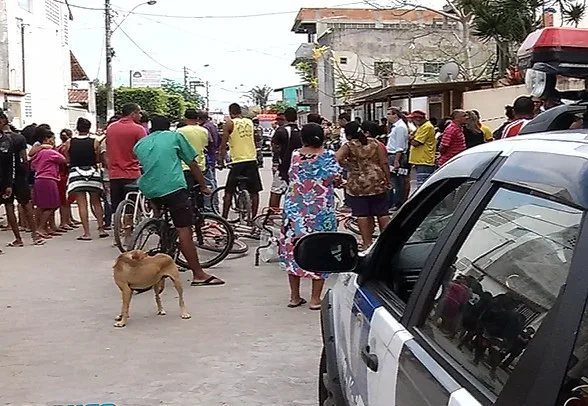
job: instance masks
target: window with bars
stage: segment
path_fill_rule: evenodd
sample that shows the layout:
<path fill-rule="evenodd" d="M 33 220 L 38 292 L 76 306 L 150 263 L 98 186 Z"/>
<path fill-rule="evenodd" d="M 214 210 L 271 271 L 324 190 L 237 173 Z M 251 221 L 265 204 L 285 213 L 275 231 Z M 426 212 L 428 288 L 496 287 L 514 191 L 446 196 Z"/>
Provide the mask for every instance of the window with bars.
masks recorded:
<path fill-rule="evenodd" d="M 69 19 L 67 14 L 63 14 L 62 38 L 62 42 L 64 46 L 70 45 L 69 44 Z"/>
<path fill-rule="evenodd" d="M 444 64 L 443 63 L 435 62 L 427 62 L 423 63 L 423 74 L 427 76 L 439 75 L 441 69 Z"/>
<path fill-rule="evenodd" d="M 27 94 L 24 99 L 24 114 L 25 118 L 32 118 L 33 116 L 32 102 L 32 98 L 30 94 Z"/>
<path fill-rule="evenodd" d="M 374 62 L 374 75 L 380 78 L 388 78 L 393 77 L 394 73 L 394 65 L 392 61 L 376 61 L 378 62 Z"/>
<path fill-rule="evenodd" d="M 61 21 L 60 10 L 60 5 L 54 0 L 45 0 L 46 18 L 50 21 L 58 25 L 59 25 Z"/>

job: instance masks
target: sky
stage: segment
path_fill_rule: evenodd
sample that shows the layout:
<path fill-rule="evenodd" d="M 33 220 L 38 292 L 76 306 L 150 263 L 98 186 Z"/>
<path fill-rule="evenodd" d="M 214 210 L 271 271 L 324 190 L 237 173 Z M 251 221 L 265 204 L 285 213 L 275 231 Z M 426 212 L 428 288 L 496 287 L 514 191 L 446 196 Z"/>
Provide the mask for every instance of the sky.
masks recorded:
<path fill-rule="evenodd" d="M 232 102 L 245 102 L 243 93 L 252 87 L 266 85 L 276 88 L 298 84 L 300 80 L 291 64 L 297 47 L 308 39 L 303 35 L 290 32 L 296 15 L 300 7 L 365 7 L 362 1 L 344 0 L 292 0 L 285 2 L 266 0 L 220 0 L 214 1 L 192 0 L 158 0 L 156 6 L 143 5 L 136 9 L 135 14 L 129 15 L 114 34 L 112 40 L 116 55 L 113 68 L 117 84 L 128 84 L 129 70 L 161 70 L 164 78 L 183 80 L 183 66 L 190 68 L 192 77 L 210 82 L 211 110 L 224 109 Z M 90 78 L 105 81 L 104 44 L 104 13 L 100 10 L 85 10 L 74 6 L 102 9 L 104 0 L 70 0 L 74 17 L 70 27 L 70 47 Z M 111 0 L 116 14 L 114 27 L 124 18 L 132 8 L 147 0 Z M 204 18 L 170 18 L 161 16 L 200 16 Z M 240 15 L 273 14 L 262 16 L 236 18 Z M 280 99 L 279 93 L 275 93 L 271 98 Z M 226 18 L 213 18 L 219 16 L 231 16 Z M 144 13 L 154 15 L 138 15 Z"/>

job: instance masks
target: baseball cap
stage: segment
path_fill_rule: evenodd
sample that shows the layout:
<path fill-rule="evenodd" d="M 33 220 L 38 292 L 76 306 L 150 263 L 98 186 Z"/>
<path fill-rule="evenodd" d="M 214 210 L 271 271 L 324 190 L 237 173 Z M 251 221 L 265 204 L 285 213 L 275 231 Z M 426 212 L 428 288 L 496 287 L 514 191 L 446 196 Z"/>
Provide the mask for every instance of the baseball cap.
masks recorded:
<path fill-rule="evenodd" d="M 420 110 L 414 110 L 410 115 L 409 113 L 408 118 L 426 118 L 426 114 L 424 111 Z"/>

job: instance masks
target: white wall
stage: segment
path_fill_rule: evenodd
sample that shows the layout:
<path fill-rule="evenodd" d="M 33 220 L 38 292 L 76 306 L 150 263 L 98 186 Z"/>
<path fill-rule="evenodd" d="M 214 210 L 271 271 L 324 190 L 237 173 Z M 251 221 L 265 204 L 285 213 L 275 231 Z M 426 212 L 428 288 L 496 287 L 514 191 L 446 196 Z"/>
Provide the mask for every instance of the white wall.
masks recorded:
<path fill-rule="evenodd" d="M 54 0 L 46 1 L 32 1 L 32 8 L 31 12 L 25 10 L 18 6 L 18 1 L 7 1 L 7 12 L 10 76 L 10 90 L 23 90 L 22 75 L 22 49 L 20 23 L 21 18 L 25 26 L 26 93 L 30 93 L 31 112 L 33 116 L 26 116 L 22 107 L 23 115 L 21 125 L 27 125 L 33 122 L 39 123 L 48 123 L 55 131 L 68 126 L 69 122 L 69 115 L 67 109 L 68 96 L 67 91 L 71 83 L 70 49 L 68 35 L 69 21 L 66 7 Z"/>
<path fill-rule="evenodd" d="M 504 114 L 506 105 L 512 105 L 516 98 L 523 95 L 528 95 L 525 85 L 520 85 L 516 86 L 512 86 L 488 89 L 474 91 L 464 92 L 463 97 L 463 107 L 467 110 L 479 110 L 483 123 L 489 126 L 493 130 L 497 128 L 504 122 L 506 118 Z"/>

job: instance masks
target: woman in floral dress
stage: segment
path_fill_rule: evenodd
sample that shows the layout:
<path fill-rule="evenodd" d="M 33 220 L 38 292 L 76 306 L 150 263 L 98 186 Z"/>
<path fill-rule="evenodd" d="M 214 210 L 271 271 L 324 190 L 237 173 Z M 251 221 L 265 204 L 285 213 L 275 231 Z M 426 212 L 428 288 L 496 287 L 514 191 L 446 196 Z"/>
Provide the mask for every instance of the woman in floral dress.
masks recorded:
<path fill-rule="evenodd" d="M 320 310 L 321 294 L 324 284 L 324 279 L 323 275 L 311 273 L 300 268 L 294 259 L 294 248 L 297 241 L 302 237 L 313 232 L 337 231 L 337 224 L 335 210 L 335 186 L 340 183 L 340 167 L 337 163 L 334 152 L 323 149 L 324 135 L 322 127 L 317 124 L 311 123 L 304 126 L 301 131 L 301 136 L 303 147 L 293 153 L 290 171 L 290 182 L 288 190 L 285 196 L 284 209 L 284 224 L 282 231 L 280 246 L 280 266 L 287 271 L 290 285 L 290 301 L 288 307 L 295 308 L 305 304 L 306 300 L 300 297 L 300 278 L 312 278 L 312 293 L 310 303 L 310 310 Z"/>

